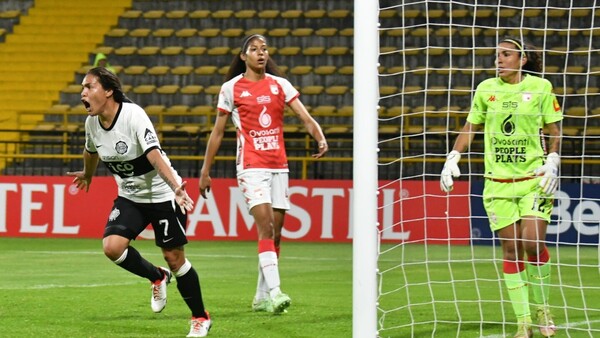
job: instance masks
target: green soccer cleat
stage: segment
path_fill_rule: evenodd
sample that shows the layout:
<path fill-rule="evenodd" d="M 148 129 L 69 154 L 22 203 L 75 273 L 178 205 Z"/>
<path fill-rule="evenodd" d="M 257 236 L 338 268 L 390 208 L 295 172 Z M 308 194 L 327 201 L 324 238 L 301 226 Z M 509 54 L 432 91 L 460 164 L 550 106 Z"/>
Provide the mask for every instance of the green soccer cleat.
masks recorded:
<path fill-rule="evenodd" d="M 275 314 L 279 314 L 287 312 L 286 310 L 291 304 L 291 298 L 287 295 L 283 293 L 279 293 L 279 294 L 272 298 L 272 300 L 271 300 L 274 311 L 273 311 Z"/>
<path fill-rule="evenodd" d="M 556 332 L 556 327 L 554 323 L 553 318 L 550 312 L 550 310 L 544 307 L 538 307 L 537 312 L 537 322 L 539 326 L 539 330 L 541 335 L 545 337 L 553 337 Z"/>
<path fill-rule="evenodd" d="M 254 299 L 252 305 L 252 310 L 256 312 L 274 312 L 273 304 L 272 303 L 270 299 L 264 299 L 260 300 Z"/>
<path fill-rule="evenodd" d="M 531 319 L 527 319 L 522 321 L 519 321 L 518 325 L 518 329 L 515 335 L 514 334 L 514 338 L 529 338 L 533 337 L 533 332 L 531 326 Z"/>

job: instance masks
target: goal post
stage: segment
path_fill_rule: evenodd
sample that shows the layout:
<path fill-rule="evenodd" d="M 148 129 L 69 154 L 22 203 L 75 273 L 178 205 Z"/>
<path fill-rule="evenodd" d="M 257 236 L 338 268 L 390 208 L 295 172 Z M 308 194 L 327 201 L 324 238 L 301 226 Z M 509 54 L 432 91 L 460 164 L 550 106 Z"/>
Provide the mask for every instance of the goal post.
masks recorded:
<path fill-rule="evenodd" d="M 505 287 L 502 266 L 503 256 L 498 240 L 489 228 L 489 222 L 482 203 L 483 179 L 483 136 L 479 133 L 459 164 L 462 173 L 451 194 L 441 193 L 439 186 L 440 173 L 446 156 L 467 116 L 475 89 L 480 82 L 497 74 L 494 63 L 497 44 L 507 35 L 531 42 L 542 55 L 544 70 L 537 75 L 551 81 L 563 112 L 560 181 L 546 240 L 551 257 L 550 305 L 560 336 L 581 337 L 600 336 L 600 279 L 600 61 L 600 0 L 531 0 L 520 2 L 496 0 L 460 1 L 423 0 L 390 0 L 366 1 L 354 0 L 354 180 L 352 206 L 353 250 L 353 337 L 506 337 L 515 334 L 516 319 Z"/>
<path fill-rule="evenodd" d="M 376 337 L 376 299 L 377 205 L 378 180 L 377 171 L 377 144 L 378 122 L 377 118 L 378 90 L 377 58 L 378 42 L 378 7 L 375 1 L 354 0 L 354 46 L 361 46 L 355 49 L 354 58 L 354 113 L 353 159 L 362 159 L 353 163 L 353 192 L 359 192 L 352 195 L 353 251 L 353 337 L 359 338 Z"/>

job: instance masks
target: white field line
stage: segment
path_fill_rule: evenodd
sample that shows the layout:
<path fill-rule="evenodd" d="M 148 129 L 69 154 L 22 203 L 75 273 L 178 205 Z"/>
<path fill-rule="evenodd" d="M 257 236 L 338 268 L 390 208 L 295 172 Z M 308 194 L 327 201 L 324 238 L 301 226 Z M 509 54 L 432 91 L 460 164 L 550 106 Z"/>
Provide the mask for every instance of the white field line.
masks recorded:
<path fill-rule="evenodd" d="M 577 322 L 571 323 L 567 323 L 564 325 L 557 325 L 558 332 L 559 334 L 561 330 L 565 330 L 571 328 L 575 328 L 586 327 L 591 324 L 600 323 L 600 320 L 593 320 L 588 322 L 586 321 Z M 486 335 L 488 336 L 483 336 L 480 338 L 500 338 L 511 337 L 512 335 L 507 336 L 503 335 Z M 534 326 L 534 330 L 535 332 L 535 328 Z"/>

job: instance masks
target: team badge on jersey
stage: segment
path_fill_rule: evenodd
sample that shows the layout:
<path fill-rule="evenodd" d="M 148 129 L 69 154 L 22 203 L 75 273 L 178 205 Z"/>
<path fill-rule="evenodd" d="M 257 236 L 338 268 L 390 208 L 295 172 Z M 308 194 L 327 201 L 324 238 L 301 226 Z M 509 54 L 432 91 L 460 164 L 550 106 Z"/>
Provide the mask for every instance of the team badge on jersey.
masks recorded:
<path fill-rule="evenodd" d="M 115 149 L 118 154 L 122 155 L 128 152 L 128 145 L 123 141 L 118 141 L 115 146 Z"/>
<path fill-rule="evenodd" d="M 278 95 L 279 93 L 279 91 L 277 85 L 270 85 L 270 89 L 272 94 L 274 95 Z"/>
<path fill-rule="evenodd" d="M 532 97 L 532 95 L 533 94 L 529 93 L 526 92 L 522 94 L 522 100 L 523 102 L 527 102 L 531 101 Z"/>
<path fill-rule="evenodd" d="M 158 140 L 154 133 L 151 130 L 147 129 L 146 129 L 144 137 L 145 142 L 149 145 L 158 142 Z"/>

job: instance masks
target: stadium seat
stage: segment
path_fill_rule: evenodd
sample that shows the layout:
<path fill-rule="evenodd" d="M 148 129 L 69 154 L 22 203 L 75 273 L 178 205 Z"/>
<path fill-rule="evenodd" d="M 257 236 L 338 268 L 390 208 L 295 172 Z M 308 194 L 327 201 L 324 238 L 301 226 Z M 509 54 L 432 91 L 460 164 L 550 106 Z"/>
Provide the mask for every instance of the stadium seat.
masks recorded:
<path fill-rule="evenodd" d="M 151 29 L 147 28 L 136 28 L 134 29 L 129 31 L 128 34 L 129 36 L 139 38 L 147 37 L 151 33 Z"/>
<path fill-rule="evenodd" d="M 145 73 L 147 68 L 146 66 L 140 65 L 132 65 L 123 69 L 123 71 L 125 74 L 132 75 L 140 75 Z"/>
<path fill-rule="evenodd" d="M 211 38 L 217 37 L 220 33 L 220 29 L 218 28 L 203 28 L 205 29 L 199 30 L 197 34 L 202 37 Z"/>
<path fill-rule="evenodd" d="M 188 17 L 194 19 L 204 19 L 208 18 L 211 14 L 211 11 L 209 10 L 195 10 L 189 13 L 188 12 Z"/>
<path fill-rule="evenodd" d="M 271 37 L 284 37 L 289 35 L 291 30 L 289 28 L 285 28 L 281 27 L 279 28 L 275 28 L 271 29 L 266 33 Z"/>
<path fill-rule="evenodd" d="M 291 30 L 290 34 L 293 36 L 300 37 L 307 37 L 312 35 L 314 31 L 314 29 L 312 28 L 296 28 L 292 30 Z"/>
<path fill-rule="evenodd" d="M 126 11 L 122 14 L 121 15 L 122 18 L 131 19 L 136 19 L 141 17 L 142 13 L 142 11 L 140 10 L 131 9 Z"/>
<path fill-rule="evenodd" d="M 156 90 L 156 86 L 155 85 L 145 84 L 144 85 L 140 85 L 133 87 L 132 91 L 136 94 L 148 94 L 152 93 Z"/>
<path fill-rule="evenodd" d="M 214 12 L 211 13 L 211 17 L 218 19 L 229 19 L 233 14 L 233 10 L 226 9 L 224 10 L 218 10 Z"/>
<path fill-rule="evenodd" d="M 343 19 L 349 16 L 350 14 L 350 10 L 346 9 L 332 9 L 327 12 L 327 16 L 330 18 L 337 19 Z"/>
<path fill-rule="evenodd" d="M 242 36 L 242 35 L 244 32 L 244 30 L 240 28 L 228 28 L 221 31 L 221 35 L 225 37 L 232 38 L 236 38 Z"/>
<path fill-rule="evenodd" d="M 197 67 L 194 71 L 195 74 L 202 75 L 211 75 L 216 73 L 218 68 L 216 66 L 212 65 L 207 65 L 205 66 L 201 66 Z"/>
<path fill-rule="evenodd" d="M 287 47 L 279 48 L 278 50 L 278 54 L 287 56 L 291 56 L 298 55 L 298 54 L 300 51 L 301 50 L 300 47 L 294 46 L 285 46 Z"/>
<path fill-rule="evenodd" d="M 165 55 L 169 56 L 178 55 L 183 51 L 183 47 L 179 46 L 168 46 L 161 49 L 160 52 L 161 55 Z"/>
<path fill-rule="evenodd" d="M 154 66 L 152 67 L 147 69 L 147 74 L 152 75 L 161 76 L 166 74 L 169 72 L 170 68 L 169 66 Z"/>
<path fill-rule="evenodd" d="M 202 85 L 186 85 L 188 86 L 181 87 L 180 92 L 182 94 L 193 95 L 201 93 L 204 88 Z"/>
<path fill-rule="evenodd" d="M 286 10 L 280 13 L 281 18 L 288 19 L 296 19 L 302 16 L 303 12 L 302 10 L 292 9 L 288 9 L 290 10 Z"/>
<path fill-rule="evenodd" d="M 347 66 L 342 66 L 337 69 L 338 73 L 342 75 L 353 75 L 353 66 L 349 65 L 345 65 Z"/>
<path fill-rule="evenodd" d="M 206 53 L 207 49 L 206 47 L 202 46 L 193 46 L 184 49 L 184 54 L 192 56 L 202 55 Z"/>
<path fill-rule="evenodd" d="M 325 92 L 329 95 L 343 95 L 349 91 L 349 87 L 344 85 L 335 85 L 333 86 L 328 86 L 325 90 Z"/>
<path fill-rule="evenodd" d="M 322 9 L 311 9 L 303 12 L 303 16 L 306 18 L 313 19 L 320 19 L 324 17 L 327 12 L 326 10 Z"/>
<path fill-rule="evenodd" d="M 157 115 L 161 114 L 165 111 L 166 107 L 164 105 L 158 104 L 154 104 L 152 105 L 148 105 L 144 107 L 144 109 L 148 115 Z"/>
<path fill-rule="evenodd" d="M 137 54 L 145 56 L 156 55 L 160 49 L 160 47 L 156 46 L 145 46 L 138 49 L 137 50 Z"/>
<path fill-rule="evenodd" d="M 267 32 L 267 29 L 265 28 L 250 28 L 252 29 L 248 29 L 244 32 L 244 36 L 248 37 L 249 36 L 257 34 L 265 36 Z"/>
<path fill-rule="evenodd" d="M 338 31 L 338 33 L 340 36 L 351 37 L 354 35 L 354 29 L 350 27 L 348 28 L 344 28 Z"/>
<path fill-rule="evenodd" d="M 379 92 L 380 96 L 387 96 L 391 95 L 399 93 L 398 92 L 398 87 L 396 86 L 380 86 L 379 88 Z"/>
<path fill-rule="evenodd" d="M 313 69 L 313 67 L 309 65 L 300 65 L 290 68 L 289 72 L 294 75 L 305 75 L 311 73 L 311 72 Z"/>
<path fill-rule="evenodd" d="M 314 68 L 313 72 L 316 74 L 321 75 L 330 75 L 334 74 L 337 68 L 335 66 L 329 65 L 322 65 Z"/>
<path fill-rule="evenodd" d="M 324 86 L 318 85 L 309 85 L 301 88 L 301 93 L 305 95 L 316 95 L 321 94 L 324 90 Z"/>
<path fill-rule="evenodd" d="M 315 35 L 325 37 L 332 37 L 336 35 L 338 31 L 338 29 L 333 27 L 328 27 L 330 28 L 320 28 L 315 31 L 314 32 Z"/>
<path fill-rule="evenodd" d="M 170 69 L 171 74 L 176 75 L 188 75 L 192 73 L 194 69 L 192 66 L 180 65 L 182 66 L 177 66 Z"/>
<path fill-rule="evenodd" d="M 165 17 L 169 19 L 181 19 L 187 16 L 188 15 L 188 11 L 186 10 L 172 10 L 165 13 Z"/>
<path fill-rule="evenodd" d="M 145 19 L 158 19 L 162 18 L 165 14 L 165 11 L 163 10 L 151 10 L 143 12 L 142 17 Z"/>
<path fill-rule="evenodd" d="M 229 54 L 230 50 L 230 47 L 226 46 L 218 46 L 207 49 L 207 53 L 209 55 L 217 56 L 220 55 L 225 55 Z"/>
<path fill-rule="evenodd" d="M 106 34 L 107 37 L 111 37 L 120 38 L 124 37 L 128 34 L 129 30 L 125 28 L 124 28 L 116 27 L 118 28 L 113 28 L 108 32 Z"/>
<path fill-rule="evenodd" d="M 325 52 L 328 55 L 333 55 L 335 56 L 344 55 L 348 54 L 350 50 L 348 47 L 344 46 L 333 46 L 326 49 Z"/>
<path fill-rule="evenodd" d="M 263 10 L 258 13 L 258 17 L 262 19 L 273 19 L 278 17 L 280 12 L 279 10 L 269 9 L 265 10 Z"/>
<path fill-rule="evenodd" d="M 185 38 L 193 37 L 193 36 L 197 35 L 198 31 L 196 28 L 183 28 L 176 31 L 175 34 L 176 37 Z"/>
<path fill-rule="evenodd" d="M 234 14 L 235 17 L 239 19 L 244 19 L 244 20 L 253 18 L 257 13 L 257 11 L 252 9 L 244 9 L 242 10 L 236 11 Z"/>
<path fill-rule="evenodd" d="M 166 108 L 165 112 L 171 114 L 186 114 L 190 112 L 190 107 L 186 105 L 173 105 Z"/>
<path fill-rule="evenodd" d="M 173 35 L 175 31 L 173 28 L 160 28 L 153 31 L 151 32 L 152 36 L 161 38 L 165 38 L 169 37 Z"/>
<path fill-rule="evenodd" d="M 114 50 L 114 54 L 119 55 L 125 56 L 128 55 L 132 55 L 136 53 L 137 49 L 137 47 L 133 46 L 124 46 L 117 48 Z"/>
<path fill-rule="evenodd" d="M 210 95 L 217 95 L 220 93 L 221 87 L 220 85 L 212 85 L 205 88 L 205 93 L 209 94 Z"/>
<path fill-rule="evenodd" d="M 324 53 L 325 49 L 324 47 L 318 46 L 312 46 L 302 49 L 302 54 L 308 56 L 316 56 L 321 55 Z"/>

